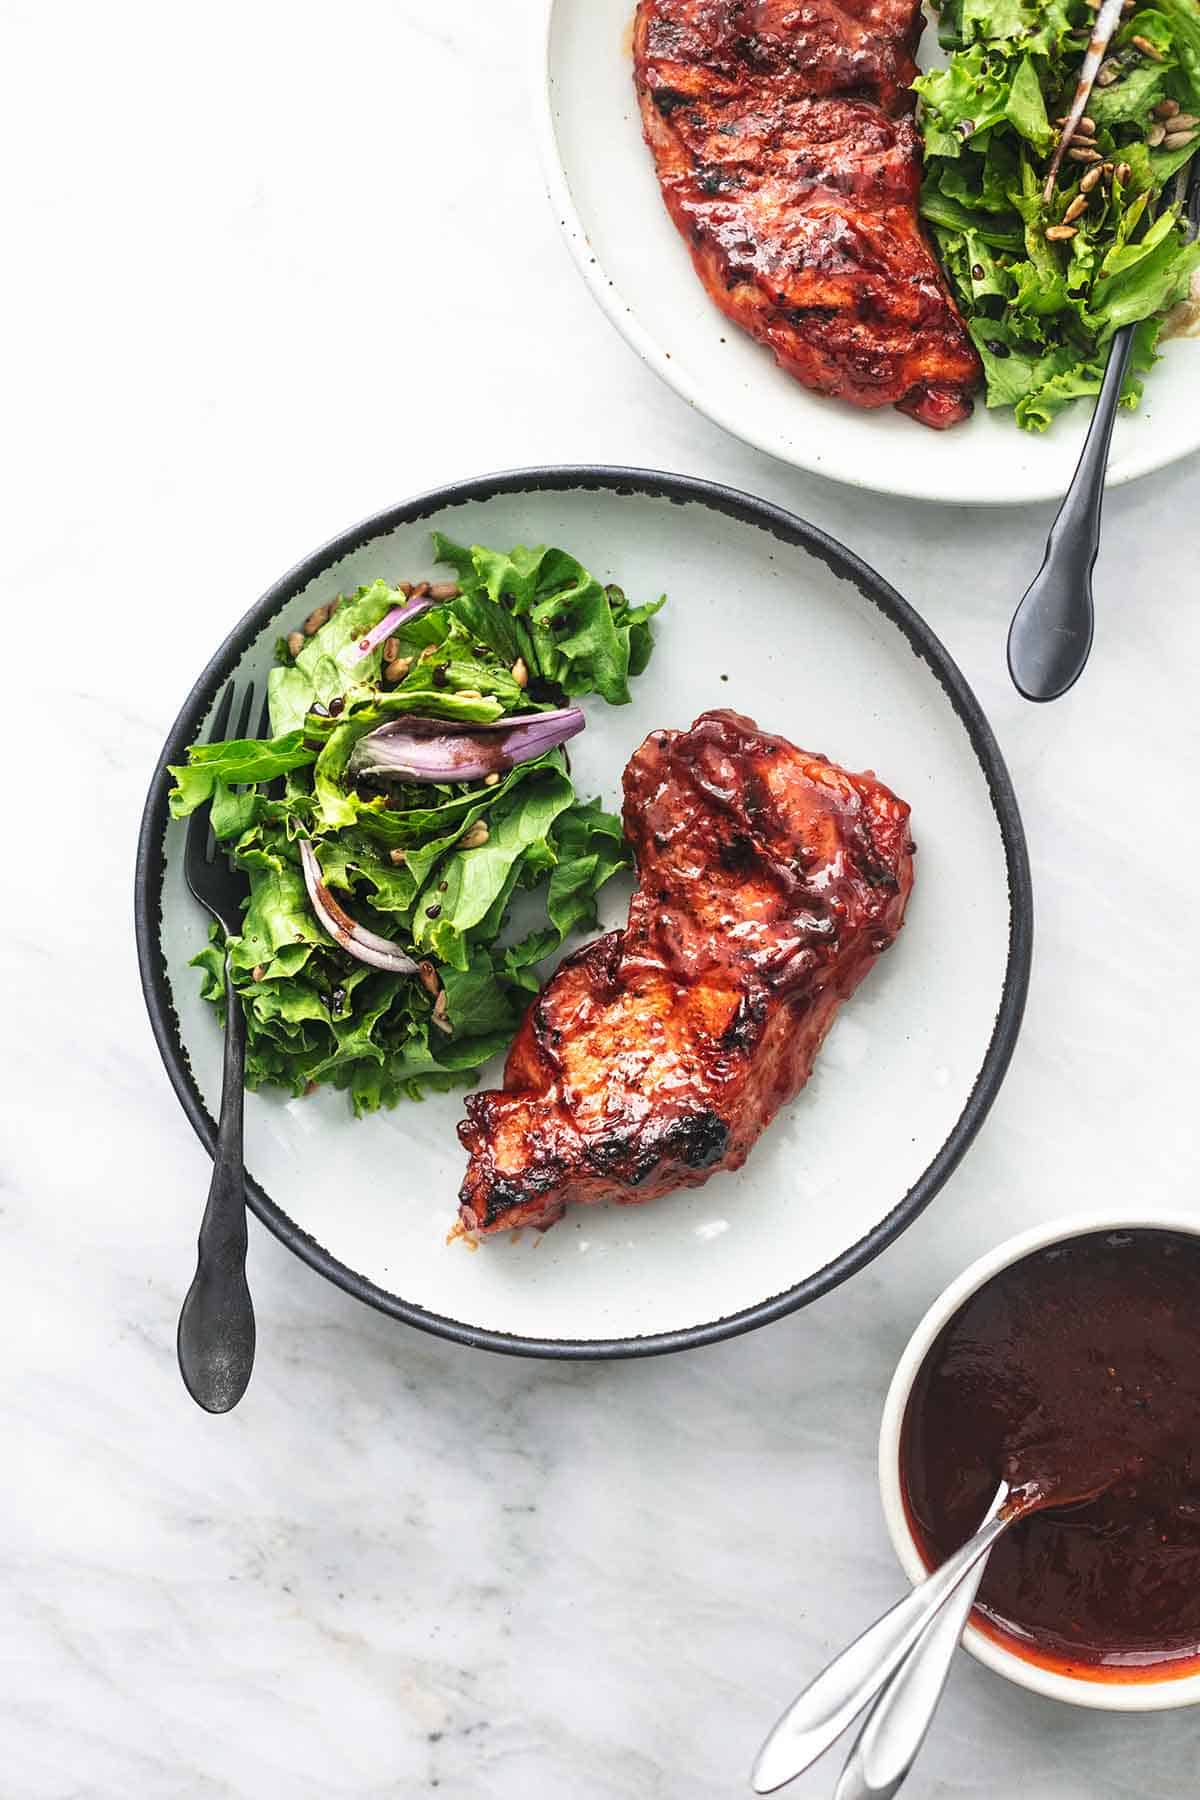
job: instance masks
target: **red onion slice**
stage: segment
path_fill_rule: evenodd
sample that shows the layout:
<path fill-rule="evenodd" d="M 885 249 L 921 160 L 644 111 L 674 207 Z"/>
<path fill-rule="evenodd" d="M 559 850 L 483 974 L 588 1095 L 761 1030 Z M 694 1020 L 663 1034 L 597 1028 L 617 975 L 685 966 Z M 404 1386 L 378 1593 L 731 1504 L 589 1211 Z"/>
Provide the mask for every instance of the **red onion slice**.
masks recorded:
<path fill-rule="evenodd" d="M 379 623 L 354 645 L 349 660 L 351 667 L 385 641 L 397 627 L 419 616 L 434 606 L 443 603 L 426 594 L 401 606 L 392 608 Z"/>
<path fill-rule="evenodd" d="M 383 971 L 400 975 L 412 975 L 418 972 L 418 964 L 390 940 L 368 930 L 356 922 L 337 902 L 324 882 L 317 857 L 309 841 L 301 840 L 299 847 L 307 892 L 315 915 L 325 931 L 344 949 L 358 960 Z"/>
<path fill-rule="evenodd" d="M 437 784 L 479 780 L 541 756 L 585 729 L 584 713 L 575 706 L 486 725 L 405 716 L 375 729 L 360 740 L 350 758 L 349 771 L 355 777 Z"/>

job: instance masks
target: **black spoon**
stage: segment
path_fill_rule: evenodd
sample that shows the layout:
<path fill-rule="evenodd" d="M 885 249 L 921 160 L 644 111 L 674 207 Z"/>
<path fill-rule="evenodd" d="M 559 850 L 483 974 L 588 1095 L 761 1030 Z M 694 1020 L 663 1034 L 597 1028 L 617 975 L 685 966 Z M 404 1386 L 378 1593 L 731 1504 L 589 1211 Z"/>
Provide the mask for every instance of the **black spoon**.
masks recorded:
<path fill-rule="evenodd" d="M 1114 419 L 1130 358 L 1136 325 L 1131 323 L 1115 332 L 1101 389 L 1078 466 L 1050 532 L 1043 565 L 1014 614 L 1008 638 L 1008 667 L 1015 686 L 1026 699 L 1040 703 L 1059 698 L 1073 686 L 1084 669 L 1092 647 L 1094 628 L 1092 573 L 1098 553 L 1105 478 Z M 1184 212 L 1187 239 L 1195 238 L 1200 223 L 1200 166 L 1194 158 L 1188 167 Z"/>
<path fill-rule="evenodd" d="M 1045 702 L 1063 696 L 1079 678 L 1091 652 L 1094 630 L 1092 572 L 1098 555 L 1105 478 L 1113 424 L 1132 349 L 1135 326 L 1126 325 L 1115 334 L 1097 403 L 1075 474 L 1049 534 L 1044 562 L 1013 616 L 1008 639 L 1008 667 L 1015 686 L 1027 700 Z"/>

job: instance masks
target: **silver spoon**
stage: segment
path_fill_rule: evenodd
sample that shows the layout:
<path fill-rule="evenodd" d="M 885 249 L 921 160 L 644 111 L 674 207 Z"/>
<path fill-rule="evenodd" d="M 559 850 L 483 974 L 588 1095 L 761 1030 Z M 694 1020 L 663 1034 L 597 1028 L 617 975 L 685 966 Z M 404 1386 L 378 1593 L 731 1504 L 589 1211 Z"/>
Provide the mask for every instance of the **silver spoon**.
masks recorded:
<path fill-rule="evenodd" d="M 754 1792 L 771 1793 L 809 1768 L 897 1673 L 951 1599 L 986 1558 L 998 1538 L 1008 1527 L 1034 1512 L 1073 1510 L 1094 1500 L 1109 1489 L 1128 1466 L 1121 1457 L 1117 1457 L 1099 1479 L 1071 1483 L 1032 1481 L 1015 1488 L 1002 1480 L 985 1521 L 974 1536 L 838 1656 L 809 1684 L 781 1717 L 760 1750 L 750 1776 Z"/>
<path fill-rule="evenodd" d="M 931 1623 L 985 1557 L 1001 1534 L 1030 1508 L 1027 1496 L 1010 1496 L 1007 1484 L 1002 1483 L 996 1498 L 1000 1508 L 968 1542 L 841 1653 L 802 1692 L 781 1717 L 761 1747 L 751 1772 L 751 1788 L 758 1794 L 770 1793 L 792 1780 L 815 1762 L 899 1669 Z"/>
<path fill-rule="evenodd" d="M 836 1788 L 834 1800 L 893 1800 L 916 1760 L 937 1707 L 987 1565 L 986 1556 L 977 1563 L 877 1699 L 853 1747 Z M 998 1514 L 1008 1490 L 1002 1484 L 984 1518 L 985 1525 Z"/>

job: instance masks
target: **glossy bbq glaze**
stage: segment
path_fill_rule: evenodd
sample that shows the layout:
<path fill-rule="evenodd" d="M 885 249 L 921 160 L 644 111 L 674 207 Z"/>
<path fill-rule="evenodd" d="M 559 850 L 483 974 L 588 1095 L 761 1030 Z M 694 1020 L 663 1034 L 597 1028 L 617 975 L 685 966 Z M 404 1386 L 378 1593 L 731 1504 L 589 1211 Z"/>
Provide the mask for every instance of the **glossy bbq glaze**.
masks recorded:
<path fill-rule="evenodd" d="M 645 137 L 653 155 L 664 200 L 710 296 L 729 318 L 770 349 L 782 367 L 807 387 L 869 409 L 892 404 L 927 425 L 941 429 L 969 416 L 980 362 L 919 221 L 920 157 L 911 84 L 918 70 L 912 56 L 924 22 L 918 0 L 708 0 L 640 0 L 634 36 L 635 75 Z"/>
<path fill-rule="evenodd" d="M 469 1095 L 460 1136 L 471 1157 L 460 1196 L 462 1225 L 474 1233 L 553 1224 L 574 1203 L 639 1204 L 741 1165 L 769 1121 L 802 1087 L 836 1013 L 899 932 L 914 876 L 908 806 L 871 774 L 852 774 L 727 710 L 704 713 L 688 731 L 655 730 L 635 753 L 625 771 L 624 827 L 636 859 L 638 882 L 625 931 L 606 934 L 563 961 L 528 1011 L 507 1058 L 503 1090 Z"/>
<path fill-rule="evenodd" d="M 927 1564 L 937 1565 L 976 1530 L 1001 1478 L 1049 1492 L 1056 1484 L 1079 1491 L 1101 1477 L 1113 1481 L 1106 1492 L 1081 1506 L 1035 1513 L 1012 1527 L 991 1552 L 974 1619 L 1010 1646 L 1063 1673 L 1094 1679 L 1194 1673 L 1200 1646 L 1200 1240 L 1183 1233 L 1145 1229 L 1067 1239 L 1004 1270 L 971 1297 L 939 1336 L 914 1382 L 901 1436 L 901 1475 L 910 1527 Z"/>

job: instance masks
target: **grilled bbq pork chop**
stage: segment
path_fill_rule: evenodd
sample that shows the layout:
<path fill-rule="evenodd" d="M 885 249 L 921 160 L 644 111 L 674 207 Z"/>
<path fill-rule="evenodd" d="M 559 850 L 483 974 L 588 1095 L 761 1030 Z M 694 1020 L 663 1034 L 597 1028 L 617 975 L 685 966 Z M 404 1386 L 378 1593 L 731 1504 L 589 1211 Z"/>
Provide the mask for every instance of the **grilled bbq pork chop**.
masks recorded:
<path fill-rule="evenodd" d="M 724 710 L 706 713 L 687 731 L 656 731 L 639 747 L 624 773 L 624 828 L 635 852 L 639 882 L 625 930 L 604 935 L 565 960 L 530 1008 L 508 1055 L 503 1089 L 469 1096 L 459 1133 L 471 1157 L 460 1195 L 461 1223 L 476 1233 L 553 1224 L 572 1202 L 639 1203 L 741 1165 L 761 1132 L 806 1081 L 835 1013 L 900 930 L 913 876 L 909 807 L 871 775 L 855 775 L 762 730 L 746 717 Z"/>
<path fill-rule="evenodd" d="M 711 297 L 727 316 L 772 350 L 782 367 L 808 387 L 870 409 L 892 403 L 927 425 L 943 428 L 967 416 L 982 369 L 918 220 L 919 140 L 913 118 L 914 51 L 923 23 L 917 0 L 640 0 L 635 30 L 635 75 L 645 135 L 655 160 L 664 199 Z"/>

